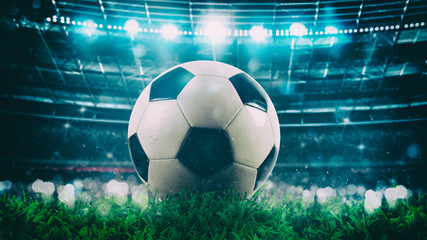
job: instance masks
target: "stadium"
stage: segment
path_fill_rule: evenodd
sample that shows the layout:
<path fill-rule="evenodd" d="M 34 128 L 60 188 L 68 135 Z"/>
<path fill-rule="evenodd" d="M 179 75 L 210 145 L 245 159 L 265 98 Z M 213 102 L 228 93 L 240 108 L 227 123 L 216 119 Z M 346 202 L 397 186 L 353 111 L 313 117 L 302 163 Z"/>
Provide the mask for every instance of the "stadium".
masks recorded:
<path fill-rule="evenodd" d="M 0 148 L 0 238 L 9 239 L 391 239 L 427 239 L 427 204 L 424 198 L 427 188 L 427 27 L 427 2 L 423 0 L 329 0 L 275 1 L 145 0 L 138 1 L 66 0 L 9 0 L 0 2 L 0 80 L 0 130 L 2 138 Z M 280 125 L 280 148 L 276 163 L 265 185 L 248 199 L 235 196 L 220 198 L 209 193 L 191 194 L 160 198 L 149 192 L 133 166 L 129 150 L 128 129 L 131 112 L 140 95 L 160 74 L 177 65 L 198 60 L 222 62 L 247 72 L 265 91 L 274 105 Z"/>

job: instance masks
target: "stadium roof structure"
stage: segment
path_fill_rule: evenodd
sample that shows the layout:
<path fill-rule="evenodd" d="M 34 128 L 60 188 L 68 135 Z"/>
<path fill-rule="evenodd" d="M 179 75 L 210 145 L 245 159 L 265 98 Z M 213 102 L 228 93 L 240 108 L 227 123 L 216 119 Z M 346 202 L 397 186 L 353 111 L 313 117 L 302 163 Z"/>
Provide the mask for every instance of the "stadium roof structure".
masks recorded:
<path fill-rule="evenodd" d="M 216 60 L 236 66 L 254 77 L 268 92 L 274 103 L 283 127 L 364 124 L 423 120 L 427 119 L 427 28 L 427 2 L 422 0 L 409 0 L 387 1 L 383 0 L 301 1 L 155 1 L 148 0 L 140 1 L 65 0 L 60 1 L 2 1 L 0 21 L 0 70 L 1 74 L 0 95 L 0 112 L 53 118 L 122 123 L 127 123 L 133 105 L 144 87 L 164 70 L 181 63 L 194 60 Z M 206 27 L 212 19 L 224 25 L 220 30 Z M 222 40 L 212 40 L 212 35 L 222 35 Z M 165 26 L 172 26 L 172 32 L 167 32 Z M 165 37 L 166 33 L 173 34 L 171 38 Z M 259 42 L 254 36 L 263 36 Z M 255 31 L 254 26 L 261 30 Z"/>

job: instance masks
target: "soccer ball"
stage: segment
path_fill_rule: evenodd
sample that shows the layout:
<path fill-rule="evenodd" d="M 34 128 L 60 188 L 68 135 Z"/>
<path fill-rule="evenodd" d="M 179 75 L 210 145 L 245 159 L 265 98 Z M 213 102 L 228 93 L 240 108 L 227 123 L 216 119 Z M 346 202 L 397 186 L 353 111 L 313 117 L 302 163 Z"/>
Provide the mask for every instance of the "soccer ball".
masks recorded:
<path fill-rule="evenodd" d="M 280 137 L 279 121 L 274 107 L 269 97 L 260 85 L 246 73 L 232 66 L 223 63 L 210 61 L 195 61 L 178 65 L 166 71 L 153 80 L 143 91 L 136 102 L 130 118 L 128 130 L 128 140 L 131 159 L 138 175 L 153 193 L 157 192 L 158 197 L 172 196 L 182 191 L 195 192 L 225 191 L 230 188 L 240 195 L 251 196 L 267 179 L 271 173 L 278 156 Z"/>

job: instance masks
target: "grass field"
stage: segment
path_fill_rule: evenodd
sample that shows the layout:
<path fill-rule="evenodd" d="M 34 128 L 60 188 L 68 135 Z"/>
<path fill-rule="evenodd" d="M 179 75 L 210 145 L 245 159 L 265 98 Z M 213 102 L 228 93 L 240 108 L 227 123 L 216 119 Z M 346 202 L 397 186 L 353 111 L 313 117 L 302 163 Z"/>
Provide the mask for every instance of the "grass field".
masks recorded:
<path fill-rule="evenodd" d="M 396 206 L 391 207 L 384 201 L 379 209 L 370 214 L 366 212 L 362 200 L 351 204 L 344 203 L 338 198 L 332 199 L 324 203 L 306 203 L 300 198 L 277 197 L 269 198 L 258 193 L 250 199 L 241 199 L 237 197 L 219 197 L 211 193 L 187 195 L 183 194 L 160 201 L 154 198 L 148 198 L 142 204 L 128 200 L 123 202 L 110 198 L 98 198 L 90 203 L 78 199 L 72 208 L 56 200 L 47 200 L 40 198 L 18 197 L 7 195 L 0 196 L 0 239 L 7 239 L 203 239 L 427 239 L 427 204 L 423 196 L 416 196 L 397 202 Z"/>

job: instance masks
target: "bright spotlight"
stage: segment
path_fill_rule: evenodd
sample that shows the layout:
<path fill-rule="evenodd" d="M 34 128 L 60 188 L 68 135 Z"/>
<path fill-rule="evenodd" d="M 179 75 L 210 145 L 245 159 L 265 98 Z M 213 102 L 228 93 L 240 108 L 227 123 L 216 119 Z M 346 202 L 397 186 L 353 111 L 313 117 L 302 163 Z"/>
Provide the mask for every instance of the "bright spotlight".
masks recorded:
<path fill-rule="evenodd" d="M 343 121 L 344 124 L 349 124 L 350 123 L 350 119 L 348 118 L 344 118 Z"/>
<path fill-rule="evenodd" d="M 169 24 L 168 25 L 164 25 L 160 30 L 162 37 L 168 40 L 170 40 L 175 39 L 179 32 L 178 33 L 178 29 L 175 25 Z"/>
<path fill-rule="evenodd" d="M 89 28 L 95 28 L 96 23 L 92 20 L 88 20 L 87 19 L 86 24 Z"/>
<path fill-rule="evenodd" d="M 331 26 L 327 26 L 326 28 L 325 26 L 325 34 L 336 34 L 338 33 L 338 29 L 335 27 Z"/>
<path fill-rule="evenodd" d="M 335 27 L 331 26 L 327 26 L 326 28 L 325 26 L 325 34 L 338 34 L 338 29 Z M 334 37 L 336 36 L 332 36 L 331 38 L 330 47 L 332 47 L 337 41 L 338 40 Z"/>
<path fill-rule="evenodd" d="M 268 31 L 261 26 L 254 26 L 250 29 L 249 33 L 252 39 L 257 42 L 265 42 L 265 41 L 268 36 Z"/>
<path fill-rule="evenodd" d="M 126 27 L 124 27 L 126 31 L 133 35 L 137 33 L 139 29 L 139 24 L 136 20 L 132 19 L 131 19 L 127 21 L 126 20 L 125 26 Z"/>
<path fill-rule="evenodd" d="M 362 144 L 361 144 L 358 146 L 359 150 L 362 150 L 366 147 Z"/>
<path fill-rule="evenodd" d="M 83 113 L 87 110 L 85 109 L 87 108 L 83 107 L 81 109 L 80 107 L 80 112 Z"/>
<path fill-rule="evenodd" d="M 206 35 L 212 39 L 212 41 L 217 42 L 223 39 L 226 35 L 226 29 L 222 23 L 216 19 L 212 19 L 207 22 L 205 31 Z"/>
<path fill-rule="evenodd" d="M 303 24 L 299 23 L 294 23 L 290 26 L 289 31 L 291 36 L 300 36 L 307 35 L 308 31 L 306 27 Z"/>
<path fill-rule="evenodd" d="M 96 26 L 95 28 L 96 23 L 92 20 L 88 20 L 84 22 L 83 21 L 83 26 L 87 28 L 85 28 L 87 34 L 88 34 L 89 38 L 90 37 L 96 32 Z"/>

